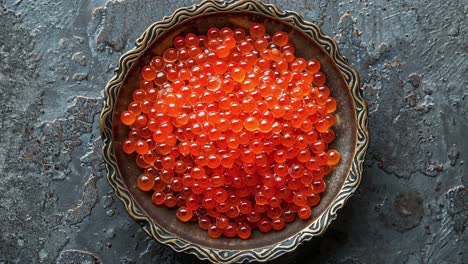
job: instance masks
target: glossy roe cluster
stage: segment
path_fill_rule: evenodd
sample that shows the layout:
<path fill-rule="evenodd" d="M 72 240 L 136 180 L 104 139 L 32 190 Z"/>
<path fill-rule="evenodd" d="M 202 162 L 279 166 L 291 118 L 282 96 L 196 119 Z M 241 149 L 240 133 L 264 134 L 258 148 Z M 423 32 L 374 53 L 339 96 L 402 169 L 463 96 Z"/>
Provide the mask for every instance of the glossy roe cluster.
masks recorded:
<path fill-rule="evenodd" d="M 128 138 L 122 142 L 123 151 L 128 154 L 136 153 L 136 164 L 145 170 L 138 178 L 137 185 L 142 191 L 152 191 L 152 202 L 157 205 L 177 208 L 176 217 L 184 222 L 195 222 L 213 238 L 222 236 L 248 239 L 254 229 L 264 232 L 283 229 L 286 223 L 293 222 L 297 217 L 304 220 L 311 217 L 313 207 L 320 202 L 320 194 L 327 188 L 323 179 L 340 160 L 340 153 L 327 147 L 336 138 L 332 128 L 336 121 L 333 114 L 337 104 L 326 84 L 326 76 L 320 70 L 320 61 L 313 59 L 306 60 L 295 56 L 295 48 L 289 41 L 287 33 L 279 32 L 269 35 L 262 24 L 253 24 L 249 30 L 250 36 L 242 29 L 210 28 L 205 37 L 192 34 L 176 37 L 173 41 L 174 47 L 165 50 L 162 56 L 156 56 L 141 71 L 142 80 L 139 88 L 134 91 L 133 100 L 128 106 L 128 110 L 121 113 L 121 121 L 130 128 Z"/>

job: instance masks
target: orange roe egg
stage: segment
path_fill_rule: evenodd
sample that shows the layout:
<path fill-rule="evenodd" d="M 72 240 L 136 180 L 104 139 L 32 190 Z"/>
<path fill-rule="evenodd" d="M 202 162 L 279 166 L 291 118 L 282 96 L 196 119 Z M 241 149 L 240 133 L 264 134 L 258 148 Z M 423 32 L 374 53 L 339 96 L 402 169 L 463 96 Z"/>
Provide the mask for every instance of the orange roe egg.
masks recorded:
<path fill-rule="evenodd" d="M 242 223 L 244 224 L 239 225 L 237 229 L 237 236 L 242 239 L 248 239 L 251 235 L 251 227 L 249 225 Z"/>
<path fill-rule="evenodd" d="M 179 207 L 176 213 L 177 218 L 181 221 L 183 222 L 187 222 L 192 218 L 193 214 L 191 210 L 184 206 L 180 206 L 182 207 Z"/>
<path fill-rule="evenodd" d="M 288 37 L 287 33 L 283 32 L 277 32 L 272 36 L 272 40 L 276 45 L 281 46 L 279 47 L 286 45 L 288 41 Z"/>
<path fill-rule="evenodd" d="M 152 177 L 146 174 L 142 174 L 138 177 L 137 184 L 138 188 L 143 191 L 148 191 L 152 189 L 154 185 L 154 177 Z"/>

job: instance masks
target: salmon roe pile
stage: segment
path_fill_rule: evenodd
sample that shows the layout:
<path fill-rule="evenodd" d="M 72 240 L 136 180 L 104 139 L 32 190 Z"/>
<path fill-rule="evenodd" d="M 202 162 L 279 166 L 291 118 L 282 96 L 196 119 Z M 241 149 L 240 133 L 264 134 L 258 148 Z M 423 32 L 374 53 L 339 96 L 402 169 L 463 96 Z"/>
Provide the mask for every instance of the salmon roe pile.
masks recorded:
<path fill-rule="evenodd" d="M 230 237 L 249 238 L 254 229 L 264 232 L 282 229 L 297 218 L 305 220 L 311 217 L 313 207 L 320 202 L 320 194 L 325 191 L 326 185 L 323 179 L 340 160 L 340 152 L 327 147 L 336 138 L 332 128 L 336 121 L 334 114 L 337 104 L 326 84 L 326 77 L 318 60 L 295 57 L 295 46 L 288 42 L 288 33 L 280 32 L 268 35 L 263 24 L 253 24 L 249 30 L 250 36 L 241 28 L 233 30 L 229 28 L 210 28 L 205 36 L 190 34 L 174 38 L 173 45 L 142 68 L 140 87 L 133 92 L 133 100 L 128 106 L 128 110 L 121 113 L 121 122 L 131 128 L 127 138 L 122 143 L 123 151 L 127 154 L 136 153 L 136 164 L 145 170 L 137 179 L 137 187 L 143 191 L 152 192 L 152 201 L 155 205 L 177 208 L 176 217 L 183 222 L 195 222 L 213 238 Z"/>

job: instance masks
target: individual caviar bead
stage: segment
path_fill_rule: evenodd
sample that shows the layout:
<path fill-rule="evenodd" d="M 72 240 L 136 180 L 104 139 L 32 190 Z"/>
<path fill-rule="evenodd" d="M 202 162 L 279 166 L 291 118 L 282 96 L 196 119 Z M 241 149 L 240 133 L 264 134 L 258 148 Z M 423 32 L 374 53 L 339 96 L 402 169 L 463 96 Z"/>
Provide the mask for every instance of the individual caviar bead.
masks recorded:
<path fill-rule="evenodd" d="M 241 87 L 243 91 L 248 92 L 252 92 L 255 87 L 255 82 L 254 84 L 253 80 L 246 78 L 242 83 Z"/>
<path fill-rule="evenodd" d="M 127 139 L 122 142 L 122 151 L 123 149 L 124 153 L 129 154 L 133 153 L 135 150 L 135 141 L 131 139 Z"/>
<path fill-rule="evenodd" d="M 228 217 L 224 215 L 220 215 L 216 217 L 215 222 L 215 223 L 218 228 L 223 230 L 227 228 L 230 222 Z"/>
<path fill-rule="evenodd" d="M 251 113 L 252 112 L 256 109 L 256 105 L 255 102 L 252 97 L 248 96 L 246 96 L 242 101 L 241 105 L 245 112 Z"/>
<path fill-rule="evenodd" d="M 224 175 L 220 174 L 216 174 L 211 176 L 211 185 L 214 187 L 220 187 L 224 185 L 225 181 Z"/>
<path fill-rule="evenodd" d="M 252 202 L 247 199 L 242 199 L 240 202 L 239 206 L 238 206 L 240 213 L 245 215 L 251 212 L 252 210 Z"/>
<path fill-rule="evenodd" d="M 293 52 L 288 51 L 284 51 L 286 52 L 283 52 L 283 57 L 285 61 L 289 63 L 293 61 L 294 61 L 295 57 Z"/>
<path fill-rule="evenodd" d="M 286 161 L 286 153 L 283 149 L 279 149 L 275 152 L 274 156 L 274 160 L 278 163 L 282 163 Z"/>
<path fill-rule="evenodd" d="M 237 119 L 232 119 L 231 122 L 231 127 L 233 131 L 237 133 L 241 131 L 243 128 L 243 122 L 241 120 Z"/>
<path fill-rule="evenodd" d="M 309 142 L 308 137 L 307 139 L 306 135 L 301 134 L 296 137 L 296 140 L 295 145 L 298 149 L 302 150 L 306 148 L 308 146 Z"/>
<path fill-rule="evenodd" d="M 327 147 L 325 142 L 321 141 L 322 140 L 317 140 L 310 145 L 311 147 L 312 152 L 316 153 L 317 154 L 323 152 L 326 148 Z"/>
<path fill-rule="evenodd" d="M 272 207 L 279 207 L 281 204 L 282 200 L 277 196 L 273 196 L 269 198 L 268 205 Z"/>
<path fill-rule="evenodd" d="M 341 156 L 339 152 L 335 150 L 330 150 L 327 152 L 328 158 L 327 164 L 333 166 L 339 163 Z"/>
<path fill-rule="evenodd" d="M 246 34 L 245 30 L 241 28 L 238 28 L 234 30 L 234 37 L 238 42 L 244 39 L 246 35 Z"/>
<path fill-rule="evenodd" d="M 322 72 L 318 72 L 314 74 L 314 80 L 313 82 L 317 85 L 321 85 L 325 84 L 326 80 L 326 76 Z"/>
<path fill-rule="evenodd" d="M 306 64 L 306 71 L 312 74 L 319 72 L 320 68 L 320 63 L 319 61 L 314 59 L 310 59 Z"/>
<path fill-rule="evenodd" d="M 149 113 L 153 105 L 153 103 L 148 100 L 143 100 L 140 105 L 142 107 L 140 108 L 142 112 L 146 114 Z"/>
<path fill-rule="evenodd" d="M 199 41 L 199 37 L 191 33 L 188 33 L 185 37 L 185 43 L 187 47 L 198 46 L 200 39 Z"/>
<path fill-rule="evenodd" d="M 185 40 L 182 36 L 178 36 L 174 38 L 173 43 L 173 44 L 176 49 L 180 49 L 186 46 L 186 44 Z"/>
<path fill-rule="evenodd" d="M 216 202 L 213 198 L 209 197 L 205 197 L 202 201 L 202 207 L 203 207 L 207 209 L 212 209 L 216 206 Z"/>
<path fill-rule="evenodd" d="M 147 116 L 145 115 L 138 115 L 135 120 L 134 124 L 136 125 L 134 126 L 142 127 L 146 125 L 148 120 Z"/>
<path fill-rule="evenodd" d="M 154 161 L 155 163 L 157 157 L 155 153 L 153 151 L 149 150 L 148 151 L 148 152 L 144 154 L 143 153 L 143 158 L 146 163 L 149 164 L 154 164 Z"/>
<path fill-rule="evenodd" d="M 327 98 L 325 105 L 326 108 L 328 113 L 332 113 L 335 112 L 337 105 L 336 100 L 334 98 L 328 97 L 330 98 Z"/>
<path fill-rule="evenodd" d="M 307 203 L 307 197 L 303 194 L 299 192 L 300 193 L 296 193 L 293 198 L 293 201 L 296 205 L 301 207 L 306 205 Z"/>
<path fill-rule="evenodd" d="M 183 188 L 184 186 L 180 177 L 174 177 L 172 180 L 170 185 L 171 189 L 175 192 L 180 192 Z"/>
<path fill-rule="evenodd" d="M 153 67 L 156 71 L 160 71 L 164 70 L 165 64 L 165 62 L 162 57 L 158 56 L 154 56 L 156 57 L 153 57 L 150 63 L 151 67 Z"/>
<path fill-rule="evenodd" d="M 331 114 L 327 114 L 325 117 L 325 119 L 328 123 L 329 128 L 330 127 L 332 126 L 336 123 L 336 119 L 335 116 Z"/>
<path fill-rule="evenodd" d="M 317 206 L 315 205 L 319 204 L 320 200 L 320 195 L 314 193 L 312 194 L 311 195 L 307 197 L 307 205 L 310 207 Z"/>
<path fill-rule="evenodd" d="M 172 179 L 174 175 L 172 171 L 172 170 L 163 169 L 160 173 L 160 177 L 161 181 L 162 181 L 168 184 L 171 183 Z"/>
<path fill-rule="evenodd" d="M 142 140 L 138 140 L 135 144 L 135 152 L 139 154 L 146 154 L 148 151 L 148 145 L 146 141 Z"/>
<path fill-rule="evenodd" d="M 286 45 L 288 41 L 288 34 L 284 32 L 280 31 L 278 32 L 277 32 L 272 36 L 272 40 L 276 45 L 281 46 L 279 47 Z"/>
<path fill-rule="evenodd" d="M 253 46 L 250 42 L 246 41 L 241 41 L 238 45 L 239 51 L 243 54 L 245 55 L 246 54 L 252 51 L 253 50 Z"/>
<path fill-rule="evenodd" d="M 172 193 L 167 193 L 165 197 L 165 203 L 164 203 L 167 207 L 171 208 L 175 206 L 176 206 L 177 202 L 177 200 L 176 196 Z"/>
<path fill-rule="evenodd" d="M 237 229 L 237 236 L 242 239 L 248 239 L 251 235 L 251 227 L 249 225 L 242 223 L 244 224 L 239 225 Z"/>
<path fill-rule="evenodd" d="M 234 33 L 232 29 L 227 27 L 222 27 L 224 28 L 220 29 L 220 37 L 224 38 L 227 37 L 233 37 L 234 35 Z"/>
<path fill-rule="evenodd" d="M 199 217 L 198 223 L 199 227 L 203 230 L 209 230 L 207 229 L 211 226 L 211 222 L 210 218 L 209 218 L 205 216 L 200 216 L 202 217 Z"/>
<path fill-rule="evenodd" d="M 193 216 L 192 210 L 191 210 L 184 206 L 180 206 L 182 207 L 179 207 L 176 213 L 177 218 L 181 221 L 184 222 L 188 222 Z"/>
<path fill-rule="evenodd" d="M 209 155 L 207 159 L 206 165 L 210 168 L 215 168 L 219 166 L 221 162 L 221 160 L 219 156 L 217 155 Z"/>
<path fill-rule="evenodd" d="M 326 131 L 327 131 L 330 126 L 329 126 L 327 121 L 324 119 L 319 119 L 315 125 L 315 130 L 316 128 L 317 132 L 322 133 Z"/>
<path fill-rule="evenodd" d="M 235 206 L 231 205 L 227 211 L 225 212 L 226 216 L 228 216 L 230 218 L 236 218 L 239 214 L 239 209 Z"/>
<path fill-rule="evenodd" d="M 289 210 L 284 211 L 282 217 L 286 223 L 290 223 L 294 221 L 296 218 L 296 213 L 289 209 Z"/>
<path fill-rule="evenodd" d="M 171 156 L 168 156 L 164 157 L 161 161 L 161 163 L 163 167 L 164 168 L 168 170 L 171 169 L 171 171 L 174 167 L 175 165 L 175 161 Z"/>
<path fill-rule="evenodd" d="M 180 160 L 178 160 L 177 162 L 176 160 L 174 167 L 174 171 L 177 173 L 184 173 L 186 171 L 187 167 L 186 163 L 184 161 Z"/>
<path fill-rule="evenodd" d="M 255 154 L 249 149 L 246 149 L 241 152 L 241 160 L 246 163 L 250 163 L 254 162 L 255 158 Z"/>
<path fill-rule="evenodd" d="M 297 159 L 299 162 L 303 162 L 304 163 L 310 160 L 311 156 L 310 151 L 306 149 L 301 149 L 303 150 L 300 150 L 298 154 Z"/>
<path fill-rule="evenodd" d="M 227 193 L 224 189 L 220 188 L 216 190 L 214 194 L 214 198 L 217 203 L 221 203 L 225 201 L 226 201 L 227 197 Z"/>
<path fill-rule="evenodd" d="M 152 196 L 152 202 L 157 205 L 161 205 L 164 204 L 165 200 L 165 194 L 161 192 L 154 192 Z"/>
<path fill-rule="evenodd" d="M 274 168 L 274 171 L 276 175 L 280 177 L 284 177 L 284 176 L 288 175 L 288 166 L 285 164 L 276 164 Z"/>
<path fill-rule="evenodd" d="M 138 102 L 131 102 L 128 107 L 128 111 L 129 111 L 135 114 L 136 115 L 140 114 L 141 112 L 140 103 Z"/>
<path fill-rule="evenodd" d="M 225 131 L 229 130 L 231 127 L 231 123 L 228 119 L 224 118 L 220 118 L 218 121 L 218 127 L 217 127 L 219 130 L 224 132 Z"/>
<path fill-rule="evenodd" d="M 249 32 L 251 36 L 255 38 L 259 38 L 264 36 L 266 32 L 265 26 L 261 24 L 252 24 L 249 29 Z"/>
<path fill-rule="evenodd" d="M 243 125 L 247 131 L 253 131 L 257 130 L 259 126 L 259 122 L 255 117 L 251 116 L 246 119 L 245 120 Z"/>
<path fill-rule="evenodd" d="M 128 125 L 128 126 L 133 124 L 135 122 L 136 118 L 136 114 L 130 111 L 123 111 L 121 115 L 121 120 L 123 124 Z"/>
<path fill-rule="evenodd" d="M 294 145 L 296 140 L 295 139 L 291 134 L 286 133 L 286 134 L 283 135 L 283 138 L 282 145 L 288 148 L 293 146 Z"/>
<path fill-rule="evenodd" d="M 205 177 L 206 173 L 204 169 L 202 168 L 204 167 L 195 167 L 191 169 L 190 175 L 195 179 L 201 179 L 204 175 Z"/>
<path fill-rule="evenodd" d="M 195 179 L 189 174 L 184 174 L 182 178 L 182 181 L 183 185 L 191 187 L 189 186 L 191 186 L 195 183 Z"/>
<path fill-rule="evenodd" d="M 314 180 L 312 183 L 312 187 L 313 187 L 315 192 L 317 193 L 321 193 L 321 192 L 325 191 L 326 185 L 324 181 L 322 180 Z"/>
<path fill-rule="evenodd" d="M 257 223 L 257 227 L 260 232 L 266 233 L 270 231 L 272 227 L 271 226 L 270 221 L 266 218 L 261 218 Z"/>
<path fill-rule="evenodd" d="M 230 48 L 228 46 L 224 45 L 219 45 L 218 47 L 217 45 L 215 52 L 217 57 L 218 56 L 220 58 L 225 58 L 229 56 L 230 54 Z"/>
<path fill-rule="evenodd" d="M 137 184 L 138 188 L 143 191 L 148 191 L 152 189 L 154 185 L 154 177 L 152 177 L 146 174 L 142 174 L 138 177 Z"/>
<path fill-rule="evenodd" d="M 178 50 L 177 55 L 177 60 L 180 62 L 184 62 L 190 58 L 190 52 L 186 48 L 182 48 Z M 178 65 L 185 67 L 186 67 L 186 64 L 184 63 Z"/>
<path fill-rule="evenodd" d="M 245 78 L 246 73 L 245 73 L 244 69 L 243 69 L 239 67 L 235 67 L 231 72 L 231 76 L 234 81 L 239 82 L 243 82 Z"/>
<path fill-rule="evenodd" d="M 318 92 L 322 93 L 323 94 L 327 97 L 330 95 L 330 88 L 329 90 L 328 86 L 324 85 L 322 85 L 318 87 Z"/>
<path fill-rule="evenodd" d="M 277 231 L 284 229 L 286 223 L 284 219 L 280 217 L 280 218 L 275 219 L 271 221 L 271 225 L 272 229 L 273 229 Z"/>
<path fill-rule="evenodd" d="M 235 237 L 237 233 L 237 225 L 235 223 L 231 222 L 229 222 L 225 229 L 223 231 L 223 235 L 230 238 Z"/>
<path fill-rule="evenodd" d="M 255 195 L 255 200 L 256 204 L 263 205 L 267 204 L 268 202 L 268 198 L 263 194 L 265 193 L 260 192 Z"/>
<path fill-rule="evenodd" d="M 262 38 L 258 38 L 260 39 L 255 40 L 254 44 L 253 44 L 255 49 L 260 52 L 266 49 L 268 45 L 268 41 Z"/>
<path fill-rule="evenodd" d="M 271 219 L 277 219 L 277 218 L 281 217 L 282 211 L 281 207 L 269 207 L 266 213 L 267 213 L 267 216 Z"/>
<path fill-rule="evenodd" d="M 263 151 L 264 145 L 262 141 L 258 140 L 254 140 L 250 142 L 249 145 L 250 148 L 254 154 L 259 154 Z"/>
<path fill-rule="evenodd" d="M 155 76 L 154 81 L 155 84 L 160 86 L 164 84 L 166 81 L 167 83 L 168 77 L 165 72 L 157 72 Z"/>
<path fill-rule="evenodd" d="M 226 168 L 232 168 L 234 164 L 235 160 L 232 156 L 233 155 L 227 154 L 225 154 L 221 156 L 221 165 Z"/>
<path fill-rule="evenodd" d="M 177 50 L 173 48 L 170 48 L 165 51 L 164 50 L 163 56 L 162 56 L 165 62 L 175 62 L 177 59 Z"/>
<path fill-rule="evenodd" d="M 303 220 L 309 219 L 311 215 L 312 212 L 309 206 L 305 205 L 307 206 L 300 207 L 297 213 L 299 218 Z"/>
<path fill-rule="evenodd" d="M 221 203 L 217 203 L 216 208 L 217 211 L 221 213 L 224 213 L 228 211 L 231 206 L 229 202 L 227 201 Z"/>
<path fill-rule="evenodd" d="M 214 239 L 221 237 L 223 233 L 223 230 L 219 228 L 214 224 L 211 224 L 208 229 L 208 235 L 212 238 L 216 238 Z"/>
<path fill-rule="evenodd" d="M 218 75 L 222 75 L 223 74 L 227 71 L 227 67 L 228 67 L 227 63 L 221 60 L 217 60 L 214 64 L 213 66 L 214 74 Z"/>
<path fill-rule="evenodd" d="M 319 152 L 321 153 L 317 153 L 316 156 L 315 156 L 318 163 L 318 164 L 322 166 L 322 165 L 326 165 L 328 160 L 328 156 L 326 152 Z"/>
<path fill-rule="evenodd" d="M 186 207 L 190 210 L 196 210 L 200 207 L 199 200 L 195 195 L 189 195 L 186 199 Z"/>
<path fill-rule="evenodd" d="M 199 194 L 204 193 L 202 192 L 206 189 L 199 184 L 201 183 L 195 182 L 191 187 L 192 192 L 195 194 Z"/>
<path fill-rule="evenodd" d="M 214 27 L 213 27 L 209 29 L 207 33 L 207 36 L 209 40 L 214 39 L 216 39 L 220 37 L 221 36 L 220 34 L 220 30 L 218 28 Z"/>
<path fill-rule="evenodd" d="M 304 167 L 302 165 L 298 164 L 292 164 L 290 168 L 290 174 L 292 178 L 301 178 L 304 172 Z"/>
<path fill-rule="evenodd" d="M 142 76 L 145 80 L 151 81 L 155 78 L 156 74 L 156 72 L 153 68 L 149 66 L 144 66 L 146 67 L 143 67 L 141 72 Z"/>

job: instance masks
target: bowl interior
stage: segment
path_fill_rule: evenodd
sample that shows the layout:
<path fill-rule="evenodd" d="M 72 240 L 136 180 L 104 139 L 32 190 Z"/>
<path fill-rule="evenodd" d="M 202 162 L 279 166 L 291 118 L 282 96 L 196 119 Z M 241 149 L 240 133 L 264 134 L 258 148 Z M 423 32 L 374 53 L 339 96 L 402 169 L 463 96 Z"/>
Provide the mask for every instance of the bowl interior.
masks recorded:
<path fill-rule="evenodd" d="M 134 65 L 128 73 L 119 93 L 114 110 L 113 123 L 113 134 L 114 150 L 119 170 L 119 175 L 138 205 L 154 222 L 179 238 L 205 247 L 229 250 L 242 250 L 268 246 L 279 242 L 293 236 L 309 225 L 321 215 L 338 194 L 349 172 L 356 145 L 356 120 L 353 102 L 348 88 L 338 68 L 324 49 L 298 29 L 277 19 L 255 13 L 237 12 L 230 12 L 196 16 L 179 23 L 178 25 L 162 34 L 138 61 Z M 233 28 L 242 27 L 247 30 L 252 22 L 264 23 L 269 34 L 280 30 L 288 33 L 290 41 L 296 46 L 296 55 L 306 59 L 315 58 L 321 62 L 323 71 L 328 79 L 326 84 L 330 87 L 332 96 L 337 100 L 338 104 L 336 115 L 337 122 L 334 128 L 336 138 L 331 147 L 338 149 L 342 155 L 342 161 L 325 180 L 327 184 L 327 191 L 322 195 L 320 204 L 314 208 L 312 217 L 306 221 L 297 220 L 281 231 L 264 234 L 257 231 L 253 232 L 251 238 L 246 240 L 222 238 L 218 239 L 210 239 L 206 232 L 199 229 L 196 223 L 182 223 L 175 218 L 175 210 L 156 206 L 151 203 L 151 194 L 140 191 L 136 186 L 136 180 L 141 171 L 135 164 L 135 156 L 124 154 L 121 150 L 121 144 L 130 130 L 121 123 L 119 118 L 122 111 L 124 111 L 131 100 L 133 91 L 139 87 L 141 67 L 149 63 L 150 59 L 156 55 L 161 55 L 164 50 L 172 45 L 172 41 L 175 36 L 188 33 L 201 34 L 205 35 L 208 29 L 213 26 L 220 28 L 227 26 Z"/>

